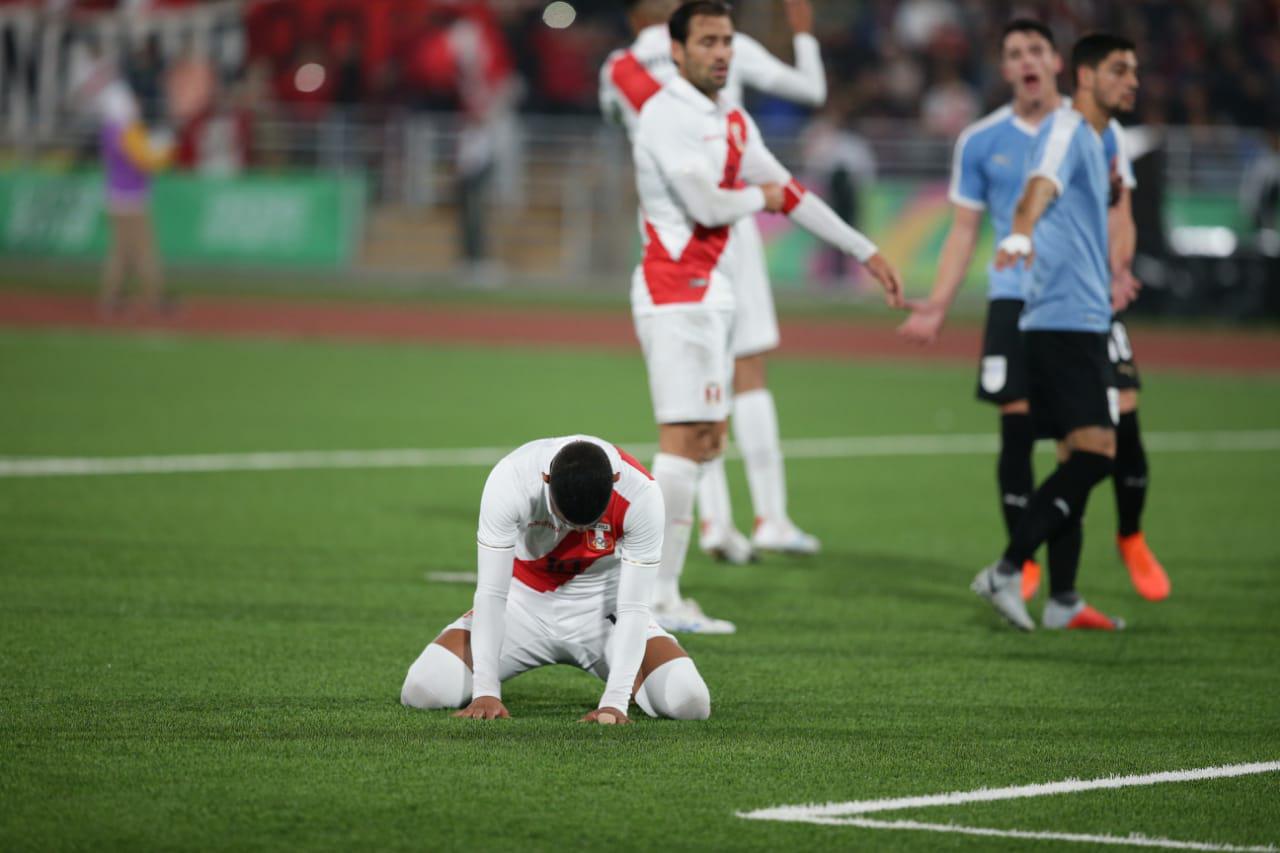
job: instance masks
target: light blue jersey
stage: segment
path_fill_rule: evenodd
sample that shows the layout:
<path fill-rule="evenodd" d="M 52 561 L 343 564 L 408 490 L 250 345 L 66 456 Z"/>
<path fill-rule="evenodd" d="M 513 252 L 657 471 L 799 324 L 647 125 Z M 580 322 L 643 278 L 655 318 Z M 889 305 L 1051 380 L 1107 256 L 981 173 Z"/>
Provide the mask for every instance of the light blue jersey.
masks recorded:
<path fill-rule="evenodd" d="M 1019 324 L 1022 330 L 1050 330 L 1106 333 L 1110 329 L 1111 312 L 1107 225 L 1110 188 L 1110 165 L 1103 139 L 1076 110 L 1064 106 L 1046 119 L 1037 136 L 1031 156 L 1028 178 L 1046 177 L 1058 187 L 1058 193 L 1036 225 L 1032 239 L 1035 255 L 1027 284 L 1024 311 Z"/>
<path fill-rule="evenodd" d="M 1020 119 L 1007 104 L 966 128 L 957 140 L 953 161 L 949 198 L 952 203 L 974 210 L 988 210 L 998 242 L 1010 233 L 1013 212 L 1024 186 L 1028 161 L 1038 128 Z M 988 299 L 1024 299 L 1026 271 L 1022 266 L 999 271 L 988 265 Z"/>
<path fill-rule="evenodd" d="M 997 242 L 1010 234 L 1014 210 L 1025 187 L 1029 163 L 1039 128 L 1018 117 L 1010 105 L 1006 105 L 966 128 L 958 138 L 954 153 L 949 196 L 952 203 L 974 210 L 988 210 Z M 991 263 L 988 267 L 988 299 L 1025 299 L 1029 275 L 1023 264 L 998 272 Z M 1119 124 L 1113 120 L 1104 132 L 1103 138 L 1107 162 L 1113 164 L 1127 186 L 1131 188 L 1136 184 L 1123 141 L 1123 132 Z M 1063 98 L 1063 108 L 1069 107 L 1071 99 Z"/>

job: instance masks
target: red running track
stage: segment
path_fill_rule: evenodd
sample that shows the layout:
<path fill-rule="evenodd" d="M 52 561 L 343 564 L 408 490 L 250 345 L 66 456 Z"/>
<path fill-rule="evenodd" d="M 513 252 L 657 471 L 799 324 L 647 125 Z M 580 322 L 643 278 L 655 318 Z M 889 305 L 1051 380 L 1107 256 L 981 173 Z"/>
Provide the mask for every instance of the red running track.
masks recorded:
<path fill-rule="evenodd" d="M 170 316 L 100 317 L 93 299 L 87 295 L 0 291 L 0 327 L 81 329 L 125 333 L 152 331 L 208 337 L 262 337 L 432 344 L 446 343 L 638 350 L 630 318 L 622 312 L 508 307 L 375 303 L 220 297 L 190 297 Z M 859 319 L 835 320 L 784 318 L 780 355 L 861 360 L 973 361 L 980 350 L 980 329 L 959 324 L 946 330 L 939 344 L 926 348 L 911 346 L 896 336 L 892 325 Z M 1130 329 L 1141 367 L 1202 372 L 1280 373 L 1280 335 L 1255 332 L 1157 329 L 1140 327 Z"/>

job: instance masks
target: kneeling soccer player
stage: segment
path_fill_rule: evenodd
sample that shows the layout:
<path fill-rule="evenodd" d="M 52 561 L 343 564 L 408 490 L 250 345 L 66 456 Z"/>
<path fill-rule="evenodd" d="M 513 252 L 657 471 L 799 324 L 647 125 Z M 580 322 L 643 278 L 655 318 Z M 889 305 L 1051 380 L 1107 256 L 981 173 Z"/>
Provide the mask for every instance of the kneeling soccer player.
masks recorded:
<path fill-rule="evenodd" d="M 462 708 L 455 716 L 482 719 L 509 717 L 500 695 L 500 683 L 536 667 L 560 663 L 575 665 L 607 682 L 597 708 L 581 718 L 582 722 L 625 723 L 632 696 L 649 716 L 699 721 L 710 717 L 710 692 L 692 660 L 673 637 L 651 620 L 650 603 L 662 549 L 665 512 L 661 491 L 649 473 L 630 456 L 602 440 L 586 435 L 532 441 L 509 454 L 490 472 L 481 501 L 477 554 L 478 579 L 473 609 L 448 626 L 410 666 L 402 688 L 401 703 L 420 709 Z"/>

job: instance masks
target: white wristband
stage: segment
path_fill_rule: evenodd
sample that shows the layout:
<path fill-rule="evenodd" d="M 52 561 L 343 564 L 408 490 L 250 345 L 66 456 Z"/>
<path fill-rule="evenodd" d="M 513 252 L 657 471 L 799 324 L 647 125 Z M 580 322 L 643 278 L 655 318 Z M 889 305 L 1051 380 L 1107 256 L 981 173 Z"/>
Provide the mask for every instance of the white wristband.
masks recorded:
<path fill-rule="evenodd" d="M 1026 235 L 1017 233 L 1012 233 L 998 243 L 998 250 L 1012 255 L 1027 256 L 1032 253 L 1032 242 L 1030 237 Z"/>

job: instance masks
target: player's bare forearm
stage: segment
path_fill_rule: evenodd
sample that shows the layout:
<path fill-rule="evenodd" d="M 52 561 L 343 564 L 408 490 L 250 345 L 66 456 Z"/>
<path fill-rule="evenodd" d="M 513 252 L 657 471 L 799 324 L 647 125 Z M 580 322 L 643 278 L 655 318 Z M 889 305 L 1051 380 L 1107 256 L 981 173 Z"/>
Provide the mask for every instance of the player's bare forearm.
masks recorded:
<path fill-rule="evenodd" d="M 1136 227 L 1132 214 L 1131 194 L 1129 188 L 1124 188 L 1117 203 L 1110 208 L 1108 214 L 1109 260 L 1113 274 L 1123 273 L 1130 270 L 1136 250 Z"/>
<path fill-rule="evenodd" d="M 906 300 L 904 307 L 912 313 L 898 328 L 898 333 L 911 343 L 930 344 L 936 342 L 946 318 L 947 312 L 964 280 L 980 233 L 982 212 L 958 206 L 941 252 L 938 272 L 930 296 L 926 299 Z"/>
<path fill-rule="evenodd" d="M 1028 183 L 1016 206 L 1012 223 L 1012 233 L 1030 236 L 1033 232 L 1035 226 L 1057 194 L 1056 185 L 1050 180 L 1042 176 L 1033 176 Z"/>
<path fill-rule="evenodd" d="M 1020 262 L 1029 268 L 1035 259 L 1031 236 L 1037 223 L 1057 195 L 1057 185 L 1047 177 L 1033 176 L 1029 181 L 1015 209 L 1011 231 L 998 245 L 994 266 L 998 270 L 1010 269 Z"/>

